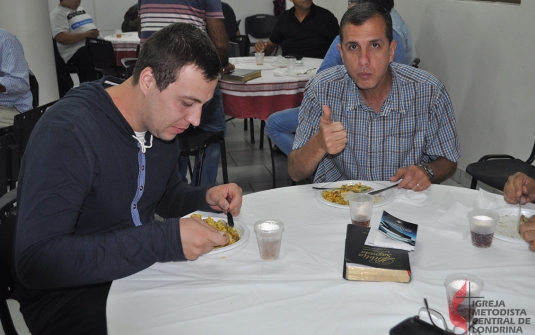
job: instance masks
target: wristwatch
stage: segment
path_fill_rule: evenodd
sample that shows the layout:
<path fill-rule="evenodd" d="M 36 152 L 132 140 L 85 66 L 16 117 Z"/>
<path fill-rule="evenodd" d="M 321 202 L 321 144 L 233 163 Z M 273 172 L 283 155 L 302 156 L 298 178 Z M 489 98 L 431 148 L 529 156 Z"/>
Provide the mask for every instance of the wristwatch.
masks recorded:
<path fill-rule="evenodd" d="M 431 182 L 434 177 L 434 173 L 433 169 L 429 166 L 424 164 L 417 164 L 417 166 L 421 167 L 427 175 L 429 178 Z"/>

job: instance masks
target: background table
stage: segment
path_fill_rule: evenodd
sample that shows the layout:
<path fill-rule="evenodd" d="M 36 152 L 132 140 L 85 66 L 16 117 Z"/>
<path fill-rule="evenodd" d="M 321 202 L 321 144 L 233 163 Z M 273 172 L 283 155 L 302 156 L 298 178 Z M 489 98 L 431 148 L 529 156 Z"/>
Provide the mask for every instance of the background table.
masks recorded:
<path fill-rule="evenodd" d="M 112 42 L 117 61 L 117 66 L 122 66 L 121 59 L 126 58 L 137 58 L 136 51 L 140 43 L 140 39 L 138 36 L 137 32 L 123 32 L 121 37 L 117 38 L 115 34 L 106 36 L 103 38 L 106 40 Z"/>
<path fill-rule="evenodd" d="M 236 218 L 236 223 L 246 225 L 251 233 L 249 240 L 241 247 L 222 254 L 206 255 L 193 262 L 160 263 L 129 277 L 113 282 L 108 298 L 107 315 L 109 334 L 347 334 L 388 334 L 389 329 L 406 318 L 415 315 L 423 304 L 423 298 L 427 298 L 430 306 L 442 313 L 450 325 L 443 282 L 447 275 L 457 272 L 468 272 L 481 278 L 485 283 L 483 295 L 487 301 L 503 301 L 505 305 L 500 310 L 525 309 L 525 318 L 535 318 L 535 254 L 528 250 L 527 244 L 516 244 L 495 239 L 489 249 L 479 249 L 472 246 L 469 237 L 464 240 L 441 235 L 429 228 L 456 202 L 472 207 L 480 206 L 478 191 L 448 186 L 432 185 L 423 204 L 417 204 L 398 199 L 382 207 L 374 208 L 372 223 L 377 223 L 383 210 L 403 219 L 419 224 L 416 250 L 410 253 L 413 280 L 409 283 L 367 282 L 347 281 L 342 278 L 342 272 L 346 226 L 350 222 L 348 210 L 330 207 L 320 203 L 309 185 L 273 189 L 244 196 L 242 213 Z M 285 224 L 280 259 L 269 261 L 260 259 L 253 227 L 255 221 L 267 218 L 281 219 Z M 524 334 L 535 334 L 535 325 L 521 325 Z M 519 316 L 508 316 L 517 322 Z"/>
<path fill-rule="evenodd" d="M 275 62 L 277 57 L 273 56 L 269 56 L 264 58 L 264 64 L 260 66 L 256 64 L 255 57 L 244 57 L 230 58 L 229 61 L 239 69 L 260 69 L 262 72 L 262 77 L 243 83 L 239 83 L 224 81 L 220 81 L 220 88 L 222 93 L 225 112 L 227 116 L 246 119 L 249 118 L 257 118 L 264 121 L 273 113 L 286 109 L 300 106 L 306 84 L 315 73 L 320 66 L 323 60 L 314 58 L 302 58 L 302 64 L 295 67 L 295 70 L 304 70 L 312 69 L 309 74 L 295 76 L 274 76 L 275 70 L 282 72 L 280 67 Z M 253 144 L 255 136 L 251 133 Z M 263 133 L 261 131 L 261 142 L 262 144 Z"/>

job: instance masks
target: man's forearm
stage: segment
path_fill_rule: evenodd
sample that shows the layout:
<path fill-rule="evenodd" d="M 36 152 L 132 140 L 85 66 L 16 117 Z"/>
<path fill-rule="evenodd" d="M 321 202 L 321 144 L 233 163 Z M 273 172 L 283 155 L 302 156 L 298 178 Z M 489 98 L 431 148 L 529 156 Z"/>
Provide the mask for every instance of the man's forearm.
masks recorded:
<path fill-rule="evenodd" d="M 318 144 L 315 135 L 302 147 L 296 150 L 291 151 L 288 157 L 288 171 L 292 180 L 297 181 L 305 179 L 314 173 L 319 163 L 326 153 Z"/>
<path fill-rule="evenodd" d="M 224 24 L 224 19 L 206 19 L 207 32 L 211 40 L 215 46 L 217 50 L 221 64 L 224 67 L 228 65 L 229 52 L 228 47 L 228 38 Z"/>
<path fill-rule="evenodd" d="M 448 159 L 444 157 L 439 157 L 439 158 L 431 162 L 425 164 L 430 166 L 433 170 L 434 174 L 434 179 L 433 177 L 432 183 L 440 183 L 446 180 L 452 176 L 455 172 L 457 167 L 457 163 L 453 162 Z"/>

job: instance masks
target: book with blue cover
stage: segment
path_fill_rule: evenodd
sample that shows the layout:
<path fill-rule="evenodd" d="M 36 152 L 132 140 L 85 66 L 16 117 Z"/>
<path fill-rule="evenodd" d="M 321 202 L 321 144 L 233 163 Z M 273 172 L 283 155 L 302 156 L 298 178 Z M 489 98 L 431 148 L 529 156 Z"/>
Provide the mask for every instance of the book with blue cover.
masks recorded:
<path fill-rule="evenodd" d="M 382 234 L 388 238 L 388 239 L 381 238 L 381 234 L 376 235 L 374 243 L 375 246 L 402 249 L 411 251 L 415 249 L 417 235 L 418 225 L 398 218 L 385 211 L 383 212 L 378 229 Z"/>

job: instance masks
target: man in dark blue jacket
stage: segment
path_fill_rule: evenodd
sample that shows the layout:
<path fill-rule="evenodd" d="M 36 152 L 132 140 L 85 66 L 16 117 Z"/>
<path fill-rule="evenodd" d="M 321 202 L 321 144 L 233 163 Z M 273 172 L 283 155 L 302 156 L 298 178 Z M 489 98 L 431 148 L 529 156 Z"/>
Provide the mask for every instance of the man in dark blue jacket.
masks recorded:
<path fill-rule="evenodd" d="M 197 219 L 178 219 L 195 210 L 229 211 L 236 216 L 241 210 L 242 190 L 235 184 L 206 187 L 193 187 L 182 181 L 177 169 L 179 148 L 176 136 L 192 125 L 197 126 L 200 121 L 202 105 L 212 97 L 221 68 L 217 52 L 207 35 L 191 25 L 175 24 L 163 29 L 148 40 L 142 50 L 131 78 L 114 87 L 112 79 L 104 78 L 99 82 L 86 83 L 68 94 L 46 112 L 34 130 L 24 157 L 19 185 L 18 214 L 15 254 L 16 271 L 20 282 L 16 289 L 22 312 L 32 334 L 106 334 L 106 298 L 112 281 L 140 271 L 157 262 L 194 260 L 212 250 L 214 246 L 226 244 L 230 238 Z M 155 214 L 166 219 L 157 221 Z"/>

